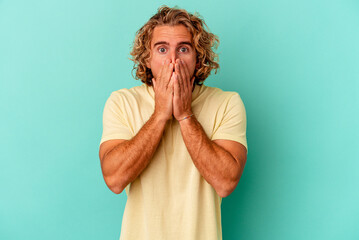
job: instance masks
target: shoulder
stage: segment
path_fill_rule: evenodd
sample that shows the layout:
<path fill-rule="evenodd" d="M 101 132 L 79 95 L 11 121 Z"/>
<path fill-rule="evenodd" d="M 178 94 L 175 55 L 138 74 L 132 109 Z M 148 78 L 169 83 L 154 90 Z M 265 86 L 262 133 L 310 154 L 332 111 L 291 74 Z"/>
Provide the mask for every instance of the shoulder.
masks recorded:
<path fill-rule="evenodd" d="M 242 102 L 240 95 L 237 92 L 233 91 L 225 91 L 219 88 L 215 87 L 211 87 L 203 85 L 202 84 L 200 92 L 201 90 L 203 96 L 206 100 L 207 101 L 215 101 L 220 103 L 237 102 L 235 103 Z"/>
<path fill-rule="evenodd" d="M 114 91 L 110 94 L 109 100 L 116 101 L 114 102 L 129 101 L 137 100 L 146 96 L 149 95 L 148 87 L 144 84 L 141 84 L 143 85 L 133 87 L 128 89 L 126 88 L 121 89 Z"/>
<path fill-rule="evenodd" d="M 133 87 L 128 89 L 129 88 L 125 88 L 117 90 L 112 92 L 111 95 L 118 96 L 132 96 L 143 95 L 147 88 L 145 84 L 141 84 L 143 85 Z"/>

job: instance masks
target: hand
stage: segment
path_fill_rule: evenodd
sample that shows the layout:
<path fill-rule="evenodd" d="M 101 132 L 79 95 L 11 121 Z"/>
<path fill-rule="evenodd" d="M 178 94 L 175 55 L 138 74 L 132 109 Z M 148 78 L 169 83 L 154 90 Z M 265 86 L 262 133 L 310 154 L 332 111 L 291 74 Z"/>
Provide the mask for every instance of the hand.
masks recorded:
<path fill-rule="evenodd" d="M 188 69 L 185 62 L 177 58 L 175 65 L 175 71 L 172 76 L 174 97 L 173 98 L 173 116 L 178 120 L 184 119 L 183 118 L 192 114 L 191 103 L 192 105 L 192 92 L 193 84 L 195 77 L 193 76 L 191 80 L 189 74 Z"/>
<path fill-rule="evenodd" d="M 169 62 L 171 60 L 166 60 L 163 64 L 158 77 L 152 79 L 154 92 L 155 92 L 155 110 L 154 114 L 155 114 L 161 118 L 166 121 L 172 116 L 173 112 L 173 81 L 171 81 L 173 73 L 174 64 Z"/>

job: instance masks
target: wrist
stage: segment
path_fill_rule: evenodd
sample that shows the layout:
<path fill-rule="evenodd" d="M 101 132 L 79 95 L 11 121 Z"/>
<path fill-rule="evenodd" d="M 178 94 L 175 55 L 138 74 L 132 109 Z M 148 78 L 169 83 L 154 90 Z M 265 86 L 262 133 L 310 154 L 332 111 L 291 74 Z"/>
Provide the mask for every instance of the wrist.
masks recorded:
<path fill-rule="evenodd" d="M 175 118 L 180 122 L 185 121 L 185 120 L 193 117 L 195 115 L 191 112 L 189 112 L 187 113 L 180 116 L 182 117 Z"/>
<path fill-rule="evenodd" d="M 155 121 L 156 122 L 159 124 L 164 124 L 172 117 L 169 117 L 163 114 L 159 113 L 155 111 L 152 115 L 152 117 Z"/>

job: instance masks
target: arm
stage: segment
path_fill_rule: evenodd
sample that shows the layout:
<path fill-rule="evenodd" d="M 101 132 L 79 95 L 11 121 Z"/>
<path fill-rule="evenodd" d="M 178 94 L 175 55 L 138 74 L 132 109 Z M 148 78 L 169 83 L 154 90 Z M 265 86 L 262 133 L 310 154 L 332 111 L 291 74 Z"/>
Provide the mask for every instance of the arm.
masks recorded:
<path fill-rule="evenodd" d="M 229 140 L 217 140 L 211 141 L 205 133 L 201 125 L 194 116 L 184 120 L 182 120 L 184 117 L 192 115 L 191 104 L 191 89 L 193 86 L 194 77 L 190 81 L 190 76 L 186 64 L 177 60 L 175 67 L 176 71 L 174 74 L 174 91 L 173 110 L 175 118 L 179 120 L 182 136 L 193 162 L 201 174 L 210 185 L 215 189 L 219 196 L 225 197 L 232 193 L 239 181 L 245 165 L 247 152 L 246 147 L 237 142 Z"/>
<path fill-rule="evenodd" d="M 102 171 L 104 179 L 107 185 L 113 192 L 117 194 L 121 193 L 128 184 L 136 179 L 149 163 L 161 139 L 165 127 L 166 121 L 161 119 L 154 114 L 153 114 L 143 127 L 140 130 L 135 137 L 130 140 L 110 140 L 101 144 L 99 153 Z"/>
<path fill-rule="evenodd" d="M 101 144 L 99 154 L 103 176 L 107 185 L 113 192 L 117 194 L 121 193 L 126 186 L 137 178 L 150 162 L 157 148 L 163 134 L 167 120 L 172 116 L 172 105 L 173 85 L 171 79 L 171 75 L 173 71 L 173 64 L 167 63 L 162 66 L 160 75 L 157 80 L 153 78 L 155 97 L 155 108 L 154 112 L 150 118 L 139 131 L 131 140 L 123 140 L 119 139 L 106 141 Z"/>
<path fill-rule="evenodd" d="M 201 174 L 212 187 L 216 190 L 217 194 L 223 198 L 232 193 L 236 187 L 240 179 L 246 162 L 247 154 L 246 148 L 241 144 L 237 142 L 228 140 L 216 140 L 212 141 L 208 138 L 200 124 L 194 116 L 180 122 L 181 130 L 184 142 L 195 165 Z"/>

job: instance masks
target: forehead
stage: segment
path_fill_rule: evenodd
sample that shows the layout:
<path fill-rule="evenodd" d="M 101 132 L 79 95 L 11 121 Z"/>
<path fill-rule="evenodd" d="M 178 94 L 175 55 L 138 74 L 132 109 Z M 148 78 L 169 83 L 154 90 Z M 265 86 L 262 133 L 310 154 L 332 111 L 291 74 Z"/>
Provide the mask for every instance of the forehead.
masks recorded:
<path fill-rule="evenodd" d="M 166 25 L 156 26 L 154 29 L 152 37 L 151 46 L 153 46 L 156 42 L 163 41 L 171 43 L 181 42 L 185 41 L 192 42 L 192 35 L 190 32 L 184 25 L 180 24 L 181 25 L 170 26 Z"/>

